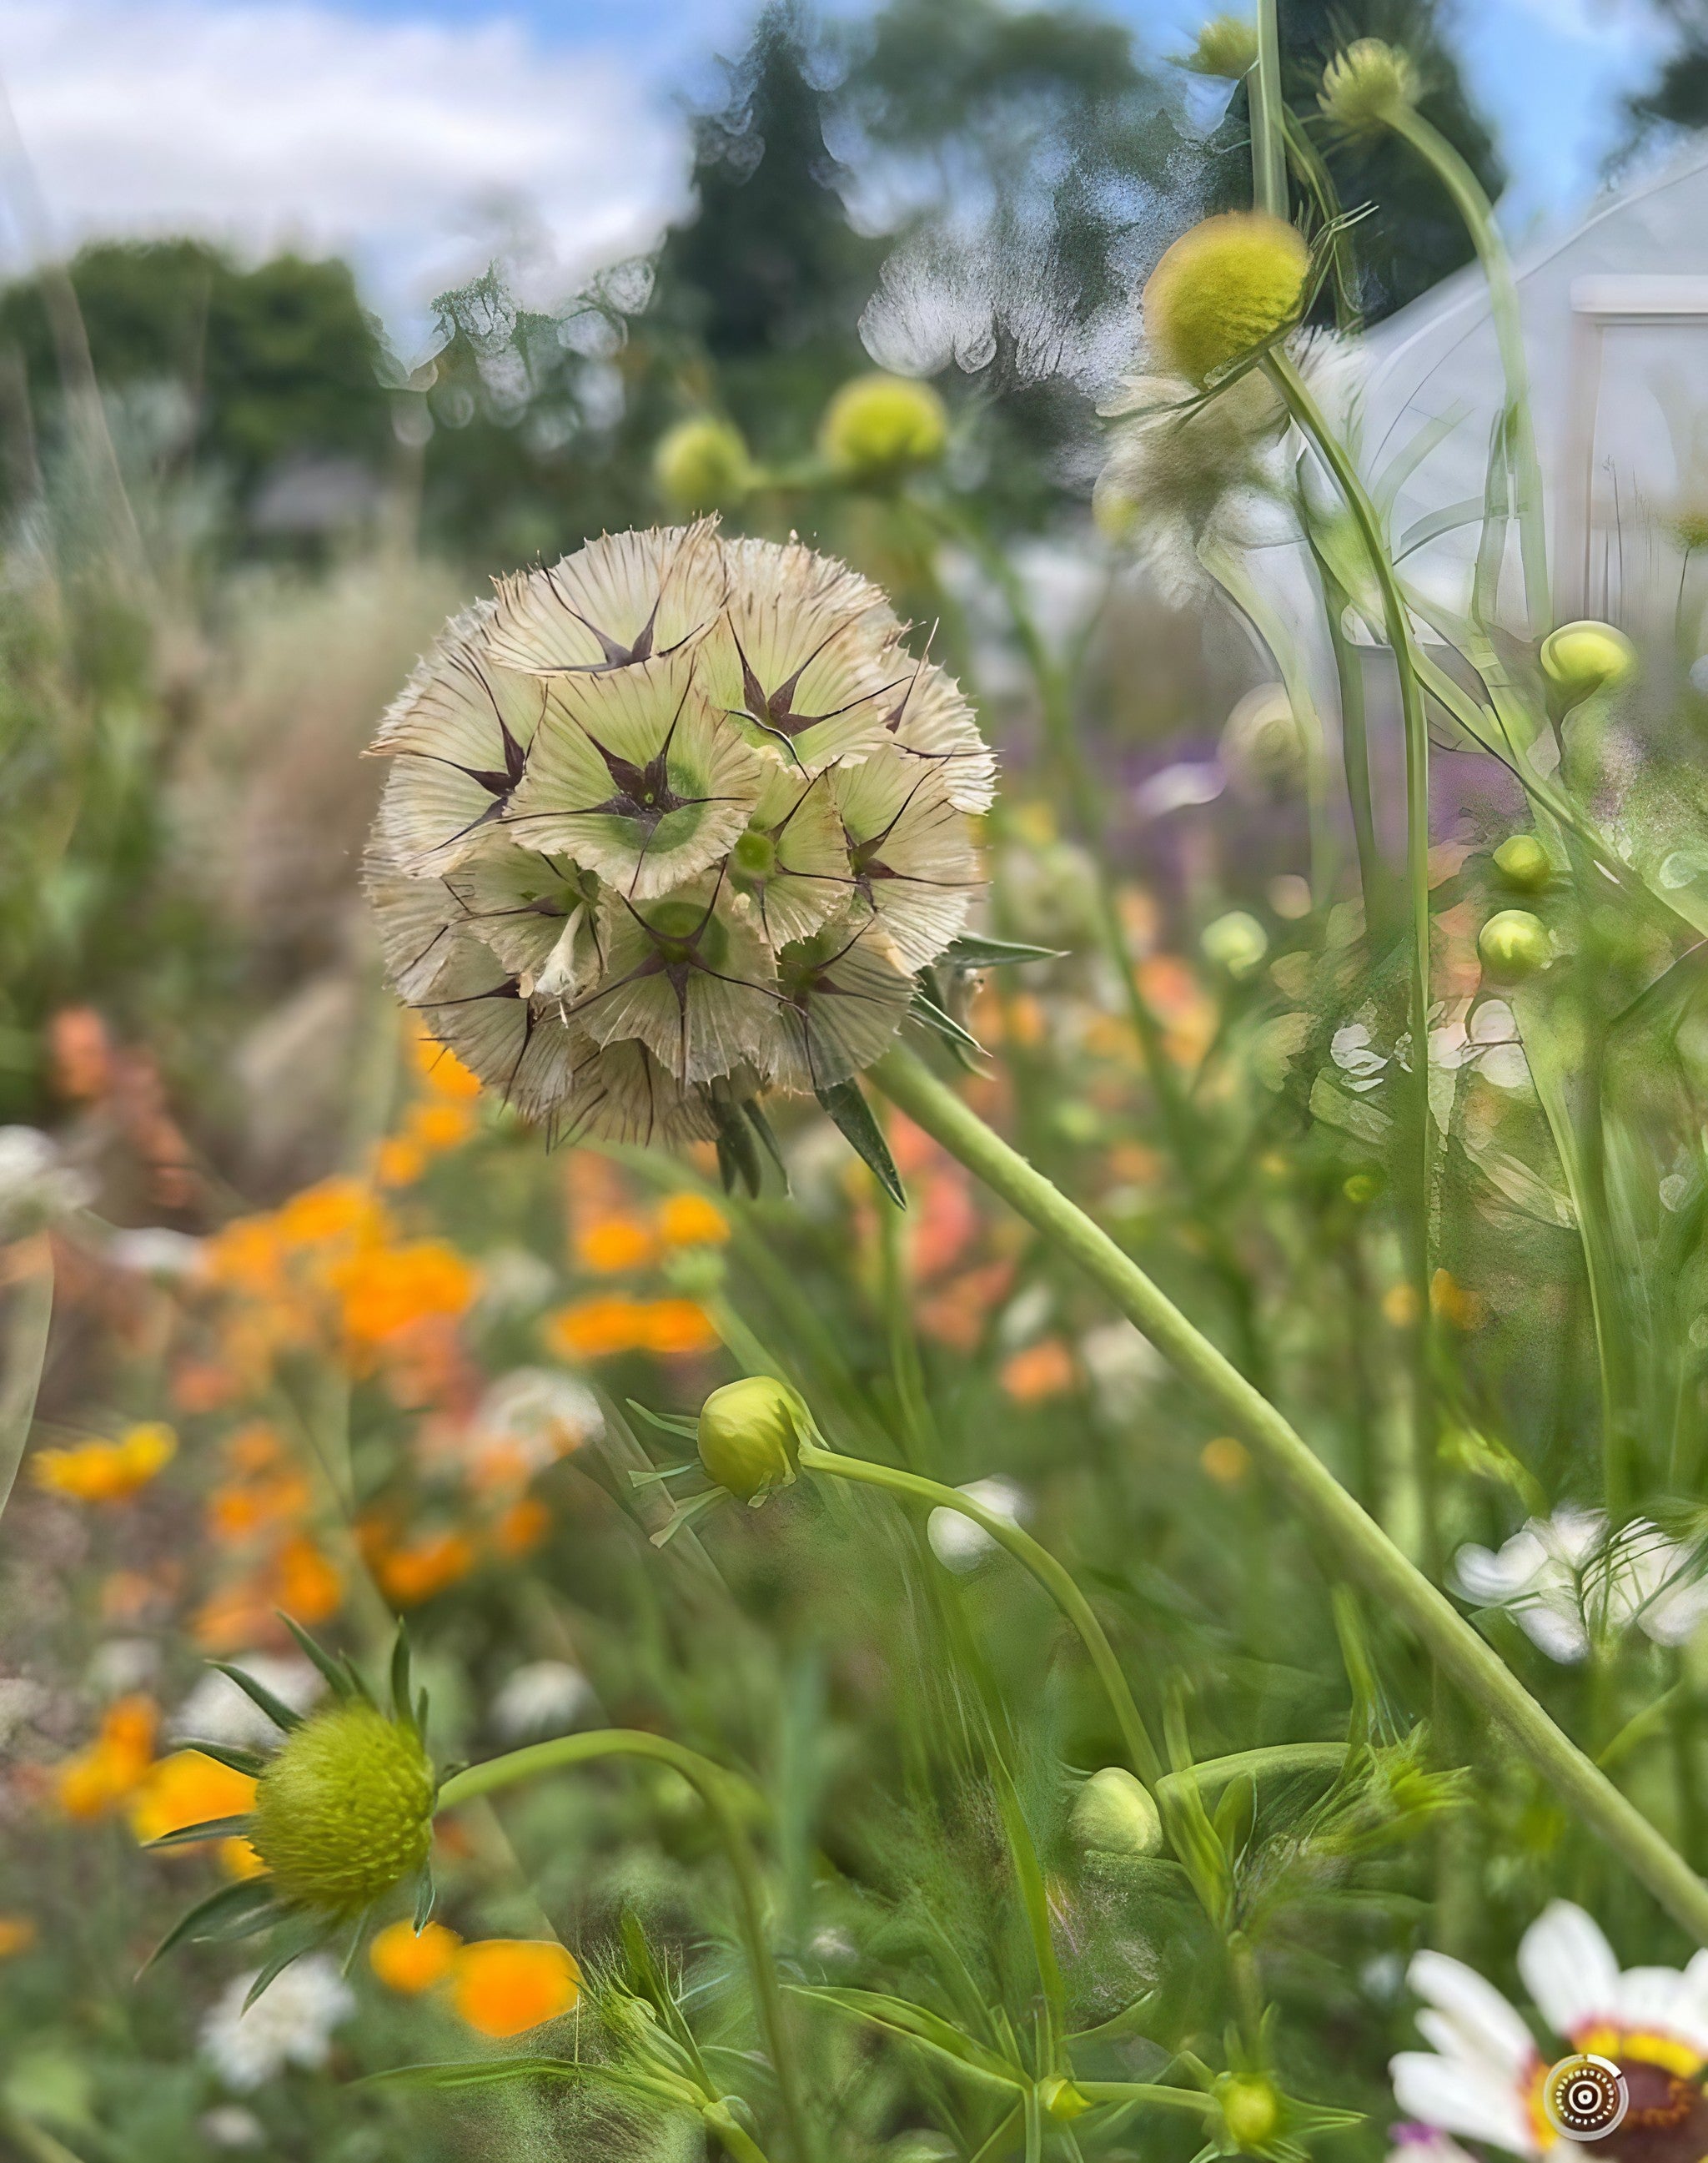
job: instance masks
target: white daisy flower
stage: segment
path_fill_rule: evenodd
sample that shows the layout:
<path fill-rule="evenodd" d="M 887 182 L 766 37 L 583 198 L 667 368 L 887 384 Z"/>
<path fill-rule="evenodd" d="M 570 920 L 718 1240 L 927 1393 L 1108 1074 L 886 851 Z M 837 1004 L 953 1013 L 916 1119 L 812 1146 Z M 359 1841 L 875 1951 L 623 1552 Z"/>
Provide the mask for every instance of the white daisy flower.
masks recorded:
<path fill-rule="evenodd" d="M 956 1511 L 939 1507 L 929 1512 L 927 1527 L 928 1541 L 939 1562 L 958 1573 L 969 1572 L 996 1550 L 997 1542 L 982 1526 Z M 961 1485 L 957 1491 L 1010 1525 L 1018 1527 L 1027 1511 L 1028 1498 L 1016 1482 L 995 1475 Z"/>
<path fill-rule="evenodd" d="M 1648 1520 L 1636 1520 L 1611 1538 L 1604 1513 L 1565 1506 L 1545 1519 L 1532 1518 L 1496 1552 L 1471 1543 L 1460 1548 L 1452 1565 L 1453 1589 L 1477 1606 L 1507 1610 L 1538 1648 L 1561 1664 L 1585 1659 L 1594 1643 L 1611 1644 L 1634 1626 L 1656 1642 L 1676 1646 L 1689 1637 L 1708 1613 L 1708 1588 L 1697 1547 L 1680 1545 Z"/>
<path fill-rule="evenodd" d="M 567 1733 L 591 1704 L 594 1692 L 584 1673 L 567 1662 L 547 1659 L 530 1663 L 513 1671 L 499 1689 L 492 1701 L 491 1715 L 494 1729 L 508 1742 L 514 1743 Z"/>
<path fill-rule="evenodd" d="M 356 2000 L 334 1960 L 326 1954 L 310 1954 L 285 1970 L 246 2012 L 243 2003 L 256 1977 L 247 1974 L 234 1979 L 203 2019 L 200 2047 L 227 2088 L 243 2094 L 259 2088 L 291 2065 L 310 2069 L 325 2065 L 330 2055 L 332 2031 L 355 2010 Z"/>
<path fill-rule="evenodd" d="M 1390 2066 L 1397 2106 L 1411 2121 L 1395 2153 L 1408 2163 L 1457 2163 L 1454 2135 L 1487 2143 L 1519 2158 L 1566 2157 L 1575 2150 L 1556 2133 L 1542 2104 L 1543 2086 L 1550 2066 L 1568 2052 L 1590 2053 L 1611 2061 L 1626 2081 L 1630 2106 L 1622 2126 L 1596 2145 L 1597 2154 L 1653 2163 L 1687 2163 L 1708 2146 L 1708 2103 L 1701 2082 L 1708 2064 L 1708 1953 L 1698 1953 L 1684 1972 L 1652 1967 L 1621 1972 L 1604 1935 L 1584 1909 L 1557 1900 L 1529 1927 L 1518 1950 L 1518 1972 L 1552 2041 L 1539 2044 L 1523 2019 L 1490 1983 L 1460 1961 L 1431 1951 L 1417 1954 L 1408 1972 L 1409 1985 L 1424 2002 L 1417 2025 L 1433 2049 L 1397 2055 Z"/>

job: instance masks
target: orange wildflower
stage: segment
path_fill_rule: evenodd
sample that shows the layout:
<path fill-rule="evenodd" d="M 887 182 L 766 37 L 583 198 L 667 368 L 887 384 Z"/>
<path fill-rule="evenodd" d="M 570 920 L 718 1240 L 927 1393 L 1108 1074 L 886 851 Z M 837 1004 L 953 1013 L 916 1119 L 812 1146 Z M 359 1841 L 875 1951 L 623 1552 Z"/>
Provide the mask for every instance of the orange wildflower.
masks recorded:
<path fill-rule="evenodd" d="M 726 1214 L 708 1198 L 692 1192 L 682 1192 L 669 1196 L 659 1207 L 656 1222 L 659 1239 L 666 1247 L 722 1244 L 730 1238 L 730 1226 Z"/>
<path fill-rule="evenodd" d="M 139 1842 L 147 1843 L 187 1826 L 245 1812 L 253 1806 L 256 1780 L 192 1749 L 184 1749 L 156 1761 L 149 1768 L 129 1799 L 128 1812 L 132 1829 Z"/>
<path fill-rule="evenodd" d="M 546 1317 L 544 1327 L 547 1343 L 556 1354 L 569 1359 L 594 1359 L 640 1349 L 645 1340 L 645 1309 L 640 1302 L 622 1296 L 602 1296 L 575 1302 Z"/>
<path fill-rule="evenodd" d="M 36 1924 L 30 1917 L 0 1914 L 0 1960 L 13 1957 L 27 1951 L 35 1943 L 39 1934 Z"/>
<path fill-rule="evenodd" d="M 477 1558 L 473 1542 L 465 1534 L 448 1532 L 426 1535 L 396 1548 L 379 1548 L 373 1560 L 376 1579 L 386 1598 L 399 1608 L 416 1605 L 435 1596 L 467 1576 Z"/>
<path fill-rule="evenodd" d="M 290 1198 L 275 1215 L 278 1236 L 288 1248 L 305 1248 L 337 1242 L 365 1245 L 379 1243 L 390 1234 L 386 1212 L 365 1182 L 348 1176 L 336 1176 L 316 1183 Z"/>
<path fill-rule="evenodd" d="M 66 1448 L 40 1449 L 33 1459 L 33 1477 L 38 1486 L 78 1501 L 103 1503 L 127 1500 L 156 1476 L 175 1453 L 177 1443 L 175 1431 L 161 1423 L 151 1422 L 132 1427 L 118 1441 L 94 1441 Z"/>
<path fill-rule="evenodd" d="M 400 1919 L 378 1932 L 370 1946 L 368 1958 L 373 1972 L 386 1987 L 405 1995 L 417 1995 L 433 1987 L 450 1973 L 462 1941 L 456 1931 L 430 1919 L 418 1934 L 409 1919 Z"/>
<path fill-rule="evenodd" d="M 472 1106 L 460 1100 L 447 1100 L 416 1106 L 410 1114 L 405 1128 L 406 1137 L 428 1153 L 440 1153 L 456 1148 L 474 1133 L 477 1123 Z"/>
<path fill-rule="evenodd" d="M 549 1941 L 492 1940 L 466 1946 L 457 1953 L 452 1972 L 452 2003 L 461 2018 L 480 2034 L 494 2040 L 512 2037 L 562 2015 L 577 2005 L 580 1993 L 580 1967 L 562 1946 Z"/>
<path fill-rule="evenodd" d="M 1075 1385 L 1076 1369 L 1071 1351 L 1063 1339 L 1052 1336 L 1012 1354 L 1000 1369 L 1000 1380 L 1005 1392 L 1019 1405 L 1033 1405 L 1067 1392 Z"/>
<path fill-rule="evenodd" d="M 427 1154 L 417 1141 L 406 1136 L 390 1136 L 381 1140 L 375 1148 L 373 1158 L 374 1177 L 380 1185 L 389 1187 L 413 1186 L 422 1176 L 427 1167 Z"/>
<path fill-rule="evenodd" d="M 159 1708 L 147 1696 L 132 1695 L 119 1699 L 107 1710 L 94 1741 L 54 1768 L 53 1783 L 56 1801 L 67 1816 L 85 1820 L 100 1817 L 125 1803 L 141 1783 L 152 1763 Z"/>
<path fill-rule="evenodd" d="M 171 1401 L 177 1410 L 190 1414 L 214 1411 L 230 1403 L 240 1390 L 238 1380 L 227 1367 L 210 1360 L 187 1360 L 176 1366 L 170 1381 Z"/>
<path fill-rule="evenodd" d="M 697 1301 L 678 1298 L 655 1301 L 644 1308 L 645 1348 L 662 1357 L 690 1356 L 715 1349 L 722 1341 L 709 1316 Z"/>
<path fill-rule="evenodd" d="M 457 1317 L 466 1312 L 478 1289 L 478 1276 L 469 1262 L 443 1241 L 424 1241 L 407 1244 L 372 1248 L 351 1255 L 334 1272 L 334 1282 L 342 1299 L 344 1328 L 357 1344 L 376 1345 L 420 1321 L 438 1316 Z"/>
<path fill-rule="evenodd" d="M 337 1611 L 342 1596 L 342 1578 L 338 1569 L 312 1540 L 300 1532 L 288 1539 L 280 1548 L 273 1567 L 276 1595 L 274 1605 L 307 1627 L 325 1621 Z"/>
<path fill-rule="evenodd" d="M 550 1529 L 551 1512 L 542 1500 L 534 1496 L 522 1496 L 503 1511 L 494 1521 L 490 1532 L 490 1543 L 494 1553 L 507 1558 L 518 1558 L 536 1548 Z"/>
<path fill-rule="evenodd" d="M 477 1076 L 449 1050 L 426 1034 L 418 1034 L 411 1044 L 411 1056 L 417 1071 L 434 1093 L 451 1100 L 471 1100 L 478 1097 L 481 1085 Z"/>
<path fill-rule="evenodd" d="M 655 1258 L 656 1248 L 652 1235 L 645 1226 L 632 1218 L 613 1216 L 590 1223 L 579 1233 L 575 1244 L 576 1256 L 583 1266 L 598 1274 L 617 1274 L 642 1269 Z"/>
<path fill-rule="evenodd" d="M 1250 1468 L 1251 1456 L 1246 1447 L 1233 1437 L 1219 1437 L 1206 1442 L 1199 1453 L 1199 1462 L 1206 1474 L 1219 1485 L 1230 1488 L 1241 1483 Z"/>

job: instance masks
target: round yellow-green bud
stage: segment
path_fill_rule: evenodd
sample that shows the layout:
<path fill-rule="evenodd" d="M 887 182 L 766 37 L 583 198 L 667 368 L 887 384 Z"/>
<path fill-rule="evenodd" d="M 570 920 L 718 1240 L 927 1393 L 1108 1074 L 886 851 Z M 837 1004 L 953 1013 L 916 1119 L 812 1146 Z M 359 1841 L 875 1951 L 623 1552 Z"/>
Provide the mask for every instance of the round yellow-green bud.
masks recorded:
<path fill-rule="evenodd" d="M 843 479 L 867 483 L 890 481 L 940 460 L 947 446 L 949 416 L 943 400 L 929 385 L 884 373 L 874 373 L 850 380 L 839 388 L 827 405 L 819 431 L 820 447 L 832 469 Z"/>
<path fill-rule="evenodd" d="M 1575 704 L 1604 689 L 1615 687 L 1632 675 L 1637 664 L 1635 648 L 1623 633 L 1607 623 L 1584 619 L 1557 628 L 1543 640 L 1539 655 L 1542 669 L 1568 705 Z"/>
<path fill-rule="evenodd" d="M 769 1376 L 748 1377 L 718 1388 L 703 1403 L 697 1426 L 697 1448 L 701 1464 L 712 1480 L 729 1493 L 754 1506 L 763 1501 L 774 1489 L 791 1484 L 797 1476 L 801 1432 L 794 1397 L 784 1385 Z"/>
<path fill-rule="evenodd" d="M 1249 354 L 1291 323 L 1300 312 L 1308 263 L 1308 244 L 1294 227 L 1267 212 L 1225 212 L 1203 221 L 1178 238 L 1162 256 L 1143 290 L 1142 304 L 1145 333 L 1162 365 L 1198 383 Z"/>
<path fill-rule="evenodd" d="M 1496 870 L 1507 884 L 1527 893 L 1540 893 L 1552 882 L 1553 867 L 1545 847 L 1533 834 L 1519 834 L 1508 837 L 1494 852 L 1492 861 Z"/>
<path fill-rule="evenodd" d="M 1046 2112 L 1058 2122 L 1067 2123 L 1084 2114 L 1092 2107 L 1089 2101 L 1071 2080 L 1058 2076 L 1047 2078 L 1037 2085 L 1037 2097 Z"/>
<path fill-rule="evenodd" d="M 1324 115 L 1347 136 L 1368 138 L 1393 125 L 1415 107 L 1418 93 L 1418 73 L 1406 52 L 1372 37 L 1357 39 L 1329 62 L 1319 101 Z"/>
<path fill-rule="evenodd" d="M 1248 2152 L 1261 2149 L 1274 2137 L 1281 2123 L 1280 2099 L 1272 2082 L 1261 2075 L 1227 2075 L 1217 2084 L 1216 2093 L 1229 2134 L 1241 2150 Z"/>
<path fill-rule="evenodd" d="M 1247 912 L 1236 910 L 1225 914 L 1206 926 L 1199 936 L 1200 949 L 1208 961 L 1237 982 L 1250 977 L 1262 962 L 1270 942 L 1262 924 Z"/>
<path fill-rule="evenodd" d="M 1525 910 L 1513 909 L 1499 912 L 1486 922 L 1478 936 L 1478 952 L 1485 968 L 1491 977 L 1508 983 L 1522 981 L 1547 966 L 1552 958 L 1552 945 L 1547 929 L 1535 915 Z"/>
<path fill-rule="evenodd" d="M 389 1720 L 366 1704 L 342 1702 L 317 1711 L 290 1733 L 258 1781 L 250 1839 L 285 1901 L 324 1914 L 347 1915 L 368 1905 L 426 1862 L 430 1844 L 436 1783 L 421 1743 L 412 1730 Z"/>
<path fill-rule="evenodd" d="M 1194 50 L 1180 63 L 1190 71 L 1206 77 L 1230 81 L 1241 81 L 1256 64 L 1258 48 L 1256 24 L 1243 18 L 1225 14 L 1212 18 L 1200 30 Z"/>
<path fill-rule="evenodd" d="M 739 503 L 752 489 L 755 476 L 746 442 L 732 422 L 706 414 L 686 419 L 673 426 L 657 443 L 653 459 L 653 478 L 661 496 L 672 506 L 686 511 L 700 511 Z"/>
<path fill-rule="evenodd" d="M 1075 1841 L 1086 1852 L 1129 1859 L 1157 1856 L 1163 1846 L 1163 1830 L 1156 1802 L 1135 1776 L 1120 1767 L 1105 1767 L 1091 1776 L 1079 1790 L 1071 1813 L 1070 1825 Z"/>

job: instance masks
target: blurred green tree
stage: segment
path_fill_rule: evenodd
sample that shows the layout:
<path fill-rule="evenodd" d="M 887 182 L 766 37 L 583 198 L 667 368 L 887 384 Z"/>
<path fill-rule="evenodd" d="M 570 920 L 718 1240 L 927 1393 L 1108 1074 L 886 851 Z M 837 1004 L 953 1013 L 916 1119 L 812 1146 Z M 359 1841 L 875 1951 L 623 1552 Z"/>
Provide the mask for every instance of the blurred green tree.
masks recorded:
<path fill-rule="evenodd" d="M 1708 125 L 1708 6 L 1704 0 L 1658 0 L 1658 11 L 1673 29 L 1675 43 L 1649 87 L 1626 99 L 1632 144 L 1664 131 L 1684 132 Z"/>

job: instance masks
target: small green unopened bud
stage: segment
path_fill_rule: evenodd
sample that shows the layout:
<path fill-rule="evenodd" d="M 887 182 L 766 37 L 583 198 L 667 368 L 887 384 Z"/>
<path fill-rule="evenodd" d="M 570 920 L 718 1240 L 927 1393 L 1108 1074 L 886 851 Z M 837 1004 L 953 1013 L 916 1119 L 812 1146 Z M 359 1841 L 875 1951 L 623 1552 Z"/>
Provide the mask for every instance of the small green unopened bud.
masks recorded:
<path fill-rule="evenodd" d="M 737 504 L 753 489 L 755 473 L 745 441 L 732 423 L 709 415 L 684 420 L 669 430 L 658 443 L 653 458 L 653 476 L 661 495 L 671 506 L 687 511 L 704 511 Z"/>
<path fill-rule="evenodd" d="M 258 1781 L 250 1840 L 287 1902 L 323 1914 L 341 1915 L 355 1913 L 420 1867 L 428 1854 L 436 1789 L 432 1771 L 416 1734 L 364 1704 L 340 1702 L 317 1712 L 290 1732 Z"/>
<path fill-rule="evenodd" d="M 1499 912 L 1485 924 L 1478 937 L 1478 954 L 1490 975 L 1504 982 L 1517 982 L 1545 968 L 1552 959 L 1552 945 L 1547 929 L 1537 917 L 1527 911 L 1513 909 Z"/>
<path fill-rule="evenodd" d="M 1071 1830 L 1079 1845 L 1088 1852 L 1126 1858 L 1140 1858 L 1160 1854 L 1163 1843 L 1162 1826 L 1156 1802 L 1134 1775 L 1120 1767 L 1105 1767 L 1091 1776 L 1079 1792 L 1071 1815 Z"/>
<path fill-rule="evenodd" d="M 1048 2078 L 1039 2083 L 1036 2092 L 1047 2113 L 1058 2122 L 1067 2123 L 1084 2114 L 1092 2107 L 1089 2101 L 1070 2080 L 1058 2076 Z"/>
<path fill-rule="evenodd" d="M 774 1489 L 791 1484 L 797 1474 L 801 1431 L 793 1395 L 778 1380 L 763 1375 L 743 1379 L 713 1390 L 703 1405 L 697 1427 L 697 1451 L 703 1468 L 716 1484 L 737 1498 L 756 1507 Z"/>
<path fill-rule="evenodd" d="M 1255 24 L 1243 18 L 1225 14 L 1212 18 L 1200 30 L 1194 50 L 1181 62 L 1189 71 L 1210 78 L 1230 81 L 1241 81 L 1256 64 L 1257 37 Z"/>
<path fill-rule="evenodd" d="M 939 395 L 927 384 L 877 372 L 843 384 L 827 406 L 820 429 L 820 446 L 833 470 L 846 479 L 867 482 L 883 482 L 936 463 L 943 454 L 948 441 L 948 411 Z"/>
<path fill-rule="evenodd" d="M 1319 102 L 1325 117 L 1350 137 L 1369 137 L 1395 123 L 1415 106 L 1419 89 L 1415 68 L 1406 53 L 1376 38 L 1357 39 L 1332 60 L 1325 71 Z"/>
<path fill-rule="evenodd" d="M 1603 689 L 1613 688 L 1627 679 L 1636 670 L 1637 655 L 1629 639 L 1614 626 L 1595 620 L 1580 620 L 1557 628 L 1543 641 L 1539 654 L 1542 669 L 1568 704 L 1575 704 Z"/>
<path fill-rule="evenodd" d="M 1280 2101 L 1273 2085 L 1261 2075 L 1226 2076 L 1218 2085 L 1216 2092 L 1228 2133 L 1241 2150 L 1258 2150 L 1273 2138 L 1280 2124 Z"/>
<path fill-rule="evenodd" d="M 1521 834 L 1511 836 L 1494 851 L 1493 862 L 1497 872 L 1509 885 L 1526 893 L 1541 892 L 1552 882 L 1553 865 L 1543 844 L 1533 835 Z"/>
<path fill-rule="evenodd" d="M 1247 912 L 1235 910 L 1212 921 L 1200 935 L 1200 948 L 1207 961 L 1236 981 L 1250 977 L 1261 964 L 1268 949 L 1268 936 L 1260 922 Z"/>

